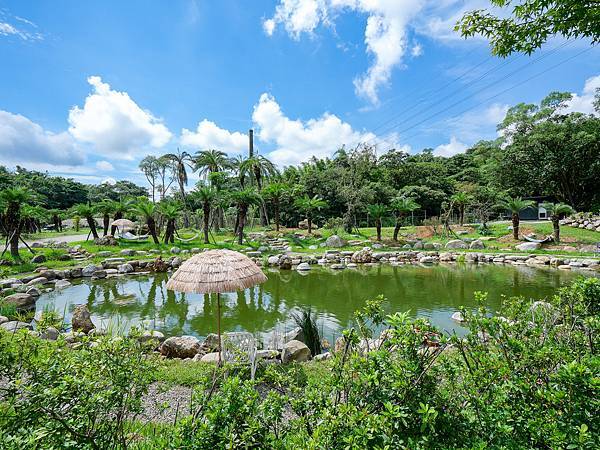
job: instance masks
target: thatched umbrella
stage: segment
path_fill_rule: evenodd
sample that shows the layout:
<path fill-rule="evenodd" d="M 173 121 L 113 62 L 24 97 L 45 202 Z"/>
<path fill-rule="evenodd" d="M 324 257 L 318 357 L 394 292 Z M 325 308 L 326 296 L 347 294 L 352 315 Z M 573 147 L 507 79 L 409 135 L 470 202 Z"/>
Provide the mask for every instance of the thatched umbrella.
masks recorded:
<path fill-rule="evenodd" d="M 118 220 L 113 221 L 111 225 L 112 226 L 117 227 L 115 228 L 120 229 L 119 231 L 122 235 L 122 230 L 133 229 L 134 229 L 136 225 L 133 221 L 126 219 L 116 219 Z"/>
<path fill-rule="evenodd" d="M 240 253 L 225 249 L 211 250 L 196 255 L 185 261 L 171 277 L 167 283 L 167 289 L 175 291 L 200 294 L 217 293 L 217 321 L 219 364 L 221 360 L 221 355 L 220 294 L 239 291 L 264 282 L 267 278 L 259 267 L 248 257 Z"/>

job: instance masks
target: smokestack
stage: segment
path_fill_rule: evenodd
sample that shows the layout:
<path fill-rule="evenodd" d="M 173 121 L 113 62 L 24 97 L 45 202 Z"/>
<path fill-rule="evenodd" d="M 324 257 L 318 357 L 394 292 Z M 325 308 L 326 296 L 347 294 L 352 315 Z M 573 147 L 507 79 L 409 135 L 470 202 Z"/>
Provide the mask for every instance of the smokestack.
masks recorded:
<path fill-rule="evenodd" d="M 253 134 L 253 129 L 249 129 L 249 157 L 252 158 L 254 154 Z"/>

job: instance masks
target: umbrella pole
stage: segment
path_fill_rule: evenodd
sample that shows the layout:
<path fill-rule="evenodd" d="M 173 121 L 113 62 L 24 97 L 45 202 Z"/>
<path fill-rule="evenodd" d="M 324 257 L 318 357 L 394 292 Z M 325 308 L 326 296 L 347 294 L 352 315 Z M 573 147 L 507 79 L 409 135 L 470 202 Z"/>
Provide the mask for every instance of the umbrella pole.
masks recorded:
<path fill-rule="evenodd" d="M 221 366 L 222 362 L 222 358 L 221 354 L 222 350 L 221 344 L 222 346 L 221 339 L 221 325 L 220 321 L 221 317 L 220 302 L 220 293 L 217 293 L 217 320 L 218 342 L 218 365 Z"/>

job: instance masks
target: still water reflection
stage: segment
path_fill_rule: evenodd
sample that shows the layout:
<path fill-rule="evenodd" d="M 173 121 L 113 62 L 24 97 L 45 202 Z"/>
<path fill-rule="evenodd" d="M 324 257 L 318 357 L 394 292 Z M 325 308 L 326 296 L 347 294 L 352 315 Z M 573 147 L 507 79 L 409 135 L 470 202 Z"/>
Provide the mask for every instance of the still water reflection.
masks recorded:
<path fill-rule="evenodd" d="M 477 291 L 489 292 L 488 305 L 492 310 L 498 308 L 503 295 L 511 296 L 516 295 L 539 299 L 552 295 L 557 288 L 566 284 L 578 275 L 570 272 L 521 266 L 467 265 L 421 267 L 417 266 L 383 266 L 335 271 L 324 268 L 316 268 L 304 274 L 293 271 L 267 270 L 268 282 L 242 292 L 222 295 L 222 326 L 224 331 L 249 331 L 265 338 L 273 332 L 283 333 L 293 328 L 290 313 L 309 305 L 318 315 L 324 337 L 334 339 L 351 321 L 353 312 L 361 307 L 365 300 L 383 294 L 387 299 L 385 306 L 388 312 L 410 311 L 412 315 L 429 318 L 433 324 L 447 331 L 465 332 L 449 316 L 461 306 L 474 307 L 473 293 Z M 85 280 L 66 289 L 45 294 L 37 302 L 38 315 L 45 308 L 52 308 L 64 314 L 69 322 L 70 313 L 76 304 L 87 303 L 95 323 L 105 327 L 109 324 L 125 328 L 140 323 L 161 331 L 168 336 L 186 334 L 204 336 L 216 330 L 216 296 L 175 293 L 166 289 L 166 274 L 158 274 L 106 279 L 97 281 Z"/>

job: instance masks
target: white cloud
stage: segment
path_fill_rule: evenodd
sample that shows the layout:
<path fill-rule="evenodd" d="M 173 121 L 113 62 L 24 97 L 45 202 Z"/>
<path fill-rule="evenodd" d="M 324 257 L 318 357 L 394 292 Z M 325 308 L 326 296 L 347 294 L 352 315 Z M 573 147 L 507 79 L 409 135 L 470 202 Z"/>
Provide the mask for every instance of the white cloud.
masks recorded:
<path fill-rule="evenodd" d="M 261 94 L 258 104 L 254 106 L 253 119 L 258 128 L 257 136 L 262 142 L 275 145 L 275 150 L 269 153 L 269 158 L 275 163 L 281 166 L 295 164 L 308 160 L 313 156 L 321 158 L 330 156 L 343 145 L 353 146 L 362 141 L 368 141 L 375 138 L 375 134 L 353 130 L 350 124 L 344 122 L 334 115 L 329 113 L 325 113 L 317 119 L 310 119 L 304 122 L 298 119 L 294 120 L 289 118 L 284 114 L 276 100 L 270 94 Z"/>
<path fill-rule="evenodd" d="M 37 162 L 45 162 L 55 164 L 81 165 L 85 159 L 83 153 L 78 150 L 72 137 L 68 132 L 55 133 L 45 130 L 38 124 L 21 115 L 0 110 L 0 155 L 2 162 L 30 163 Z"/>
<path fill-rule="evenodd" d="M 17 37 L 25 41 L 38 41 L 43 40 L 44 36 L 39 32 L 37 30 L 37 25 L 27 19 L 9 14 L 6 10 L 0 9 L 0 36 L 5 36 L 9 37 L 12 36 Z M 16 25 L 9 22 L 17 21 L 21 24 Z"/>
<path fill-rule="evenodd" d="M 273 17 L 263 21 L 263 28 L 268 35 L 272 35 L 277 24 L 282 24 L 293 39 L 298 39 L 302 33 L 312 34 L 319 24 L 330 25 L 330 17 L 346 10 L 359 12 L 367 15 L 367 21 L 364 40 L 367 52 L 373 56 L 373 61 L 366 73 L 355 78 L 354 82 L 356 93 L 374 104 L 379 104 L 378 91 L 389 82 L 393 68 L 400 64 L 407 48 L 407 26 L 423 6 L 426 0 L 280 0 Z"/>
<path fill-rule="evenodd" d="M 452 130 L 453 134 L 461 141 L 474 142 L 484 139 L 488 139 L 498 136 L 496 126 L 503 121 L 510 105 L 495 103 L 485 108 L 478 108 L 442 121 L 436 128 L 443 132 L 447 130 Z"/>
<path fill-rule="evenodd" d="M 184 145 L 194 147 L 203 150 L 215 148 L 230 153 L 240 153 L 248 148 L 248 137 L 240 132 L 231 132 L 225 129 L 219 127 L 213 122 L 205 119 L 198 123 L 196 131 L 191 131 L 187 129 L 182 129 L 181 142 Z"/>
<path fill-rule="evenodd" d="M 98 170 L 107 171 L 112 171 L 114 170 L 114 166 L 108 161 L 103 160 L 102 161 L 98 161 L 95 165 Z"/>
<path fill-rule="evenodd" d="M 437 146 L 434 150 L 434 155 L 439 156 L 450 157 L 459 153 L 462 153 L 466 151 L 468 147 L 467 145 L 457 140 L 456 136 L 452 136 L 449 143 Z"/>
<path fill-rule="evenodd" d="M 422 55 L 423 53 L 423 48 L 421 44 L 417 43 L 415 43 L 411 49 L 411 56 L 416 57 L 418 57 Z"/>
<path fill-rule="evenodd" d="M 600 74 L 587 79 L 585 82 L 582 94 L 573 93 L 572 98 L 568 103 L 568 105 L 563 112 L 580 112 L 588 114 L 598 114 L 595 110 L 593 104 L 595 98 L 596 90 L 600 88 Z"/>
<path fill-rule="evenodd" d="M 116 184 L 116 180 L 113 178 L 109 178 L 111 177 L 103 179 L 100 184 L 114 185 Z"/>
<path fill-rule="evenodd" d="M 167 144 L 171 138 L 171 133 L 163 123 L 161 119 L 157 118 L 150 112 L 139 107 L 129 96 L 126 92 L 120 92 L 112 90 L 109 84 L 103 82 L 99 76 L 90 76 L 87 81 L 93 88 L 93 92 L 86 99 L 83 108 L 75 106 L 69 111 L 69 131 L 77 140 L 94 145 L 95 149 L 104 155 L 108 155 L 122 159 L 131 159 L 146 152 L 148 147 L 160 148 Z"/>

